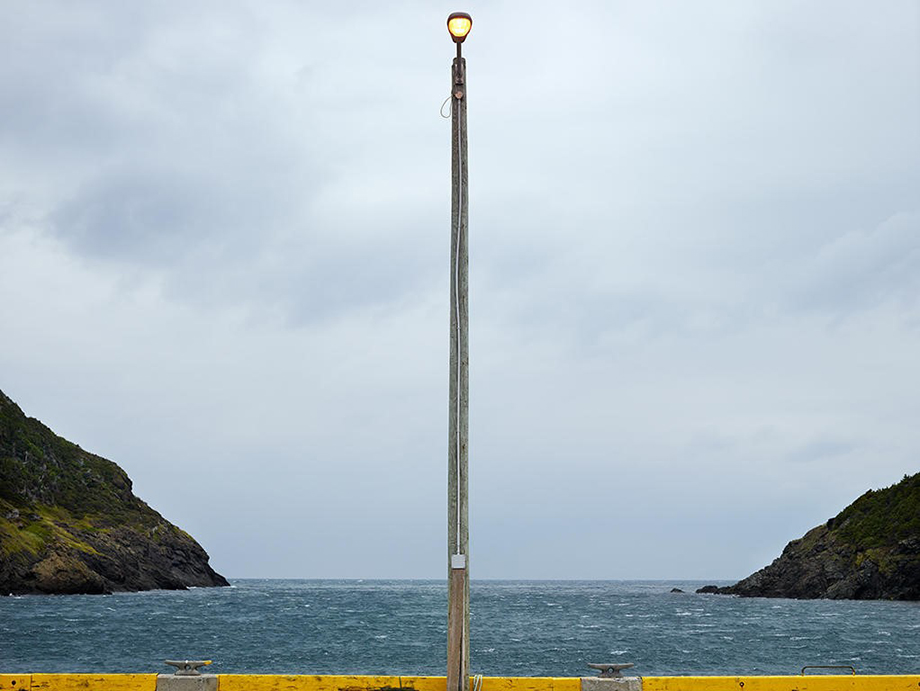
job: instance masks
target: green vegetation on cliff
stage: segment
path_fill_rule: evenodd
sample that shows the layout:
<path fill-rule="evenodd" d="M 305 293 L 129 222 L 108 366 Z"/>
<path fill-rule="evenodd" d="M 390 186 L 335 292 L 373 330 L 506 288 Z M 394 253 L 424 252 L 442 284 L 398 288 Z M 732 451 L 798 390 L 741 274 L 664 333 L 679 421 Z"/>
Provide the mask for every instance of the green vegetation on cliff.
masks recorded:
<path fill-rule="evenodd" d="M 207 554 L 188 534 L 173 525 L 133 494 L 131 480 L 119 466 L 58 436 L 36 419 L 27 417 L 15 403 L 0 391 L 0 593 L 57 592 L 109 592 L 116 590 L 176 589 L 191 586 L 227 585 L 226 580 L 209 567 Z"/>
<path fill-rule="evenodd" d="M 827 527 L 838 532 L 839 536 L 860 551 L 881 548 L 892 548 L 904 540 L 920 537 L 920 473 L 910 476 L 905 475 L 901 482 L 880 491 L 869 490 L 834 518 L 828 521 Z"/>

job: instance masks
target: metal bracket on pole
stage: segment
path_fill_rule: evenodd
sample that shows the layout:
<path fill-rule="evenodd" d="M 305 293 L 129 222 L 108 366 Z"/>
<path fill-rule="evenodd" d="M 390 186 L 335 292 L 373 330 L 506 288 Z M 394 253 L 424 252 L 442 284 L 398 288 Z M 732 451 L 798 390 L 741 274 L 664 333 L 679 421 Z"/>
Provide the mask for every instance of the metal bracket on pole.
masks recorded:
<path fill-rule="evenodd" d="M 453 61 L 453 83 L 452 94 L 455 99 L 460 100 L 465 96 L 465 70 L 466 64 L 464 59 L 460 58 Z"/>

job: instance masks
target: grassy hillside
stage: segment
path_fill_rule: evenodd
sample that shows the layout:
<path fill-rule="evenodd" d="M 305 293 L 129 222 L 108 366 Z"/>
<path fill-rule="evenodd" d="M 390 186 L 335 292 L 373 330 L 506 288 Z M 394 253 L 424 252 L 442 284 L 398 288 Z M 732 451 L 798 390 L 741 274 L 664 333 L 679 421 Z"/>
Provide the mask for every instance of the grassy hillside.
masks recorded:
<path fill-rule="evenodd" d="M 113 521 L 150 521 L 156 514 L 133 495 L 131 482 L 126 473 L 114 463 L 84 450 L 56 434 L 36 419 L 26 417 L 18 406 L 0 391 L 0 499 L 15 505 L 27 506 L 34 504 L 56 506 L 67 511 L 75 519 L 93 516 Z"/>
<path fill-rule="evenodd" d="M 0 593 L 19 592 L 97 592 L 226 584 L 225 580 L 209 567 L 206 553 L 191 536 L 170 523 L 133 494 L 131 480 L 119 466 L 56 435 L 38 420 L 26 416 L 10 398 L 0 391 Z"/>
<path fill-rule="evenodd" d="M 904 540 L 920 536 L 920 473 L 910 476 L 905 475 L 901 482 L 881 490 L 870 490 L 828 522 L 827 527 L 860 551 L 876 548 L 894 547 Z"/>

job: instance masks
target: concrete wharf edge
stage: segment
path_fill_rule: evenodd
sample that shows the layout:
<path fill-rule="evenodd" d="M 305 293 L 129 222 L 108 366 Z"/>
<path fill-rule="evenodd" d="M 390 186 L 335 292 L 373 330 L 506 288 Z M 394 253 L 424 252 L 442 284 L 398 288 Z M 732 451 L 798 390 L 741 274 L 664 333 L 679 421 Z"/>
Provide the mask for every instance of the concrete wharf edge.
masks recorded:
<path fill-rule="evenodd" d="M 274 675 L 218 674 L 203 674 L 199 676 L 177 676 L 170 674 L 0 674 L 0 691 L 400 691 L 446 691 L 446 677 L 403 676 Z M 482 691 L 920 691 L 920 675 L 910 675 L 695 676 L 599 678 L 535 677 L 483 677 Z"/>

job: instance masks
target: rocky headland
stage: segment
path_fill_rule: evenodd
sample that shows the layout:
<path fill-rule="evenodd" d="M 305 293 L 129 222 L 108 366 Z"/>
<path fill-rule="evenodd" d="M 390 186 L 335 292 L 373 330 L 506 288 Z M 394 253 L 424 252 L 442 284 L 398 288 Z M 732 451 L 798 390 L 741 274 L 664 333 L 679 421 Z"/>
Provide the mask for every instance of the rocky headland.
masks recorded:
<path fill-rule="evenodd" d="M 920 472 L 886 489 L 866 492 L 838 515 L 789 543 L 778 558 L 769 565 L 735 584 L 727 587 L 705 586 L 696 592 L 735 595 L 745 597 L 772 597 L 806 599 L 863 599 L 920 600 Z"/>
<path fill-rule="evenodd" d="M 0 390 L 0 595 L 39 593 L 100 593 L 229 585 L 225 578 L 210 568 L 208 555 L 191 536 L 172 524 L 132 493 L 132 482 L 119 466 L 58 436 L 36 419 L 30 418 Z"/>

